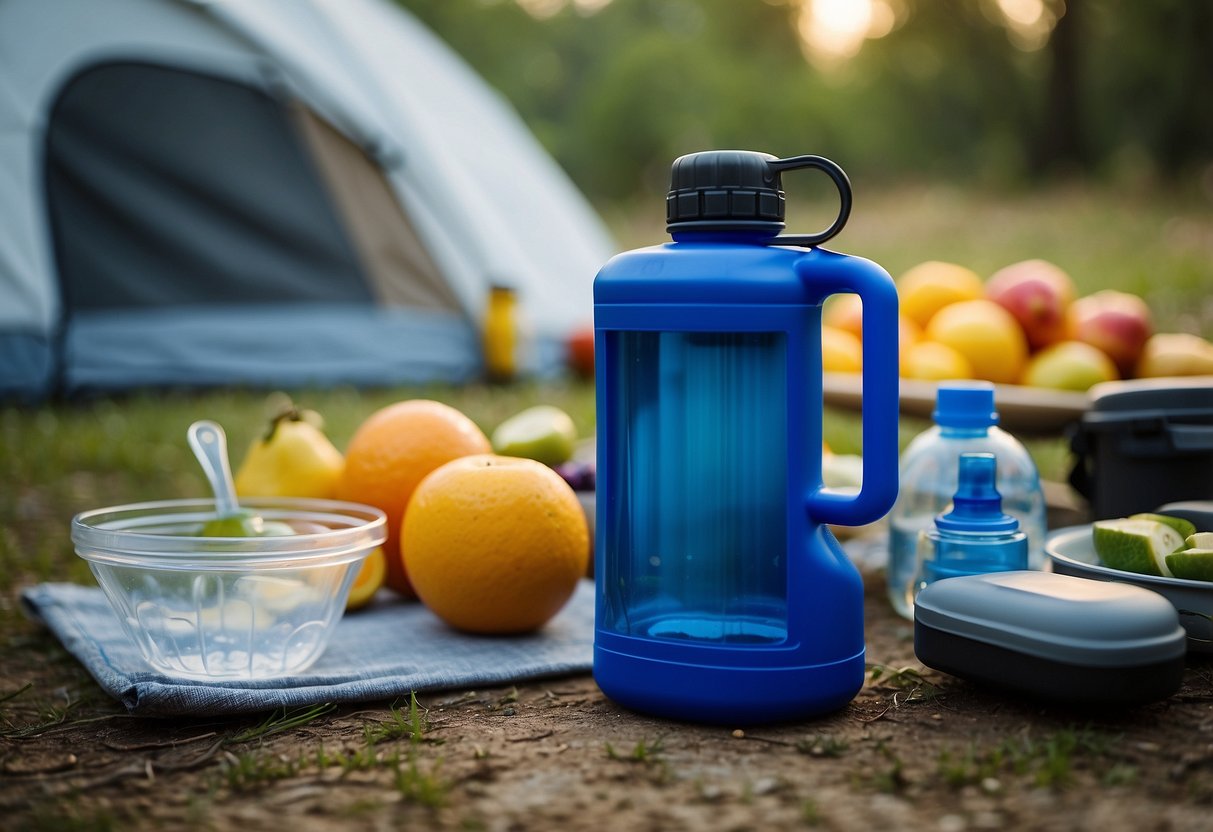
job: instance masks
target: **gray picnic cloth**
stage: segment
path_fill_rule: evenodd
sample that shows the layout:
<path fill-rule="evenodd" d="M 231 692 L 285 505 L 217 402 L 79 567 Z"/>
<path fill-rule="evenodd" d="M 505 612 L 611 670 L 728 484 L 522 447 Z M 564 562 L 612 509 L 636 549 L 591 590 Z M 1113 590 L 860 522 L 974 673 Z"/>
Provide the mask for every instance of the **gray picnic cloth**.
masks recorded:
<path fill-rule="evenodd" d="M 419 691 L 496 685 L 584 672 L 591 670 L 594 623 L 594 585 L 583 579 L 565 608 L 540 631 L 527 636 L 479 637 L 454 632 L 419 603 L 387 602 L 342 617 L 323 655 L 306 672 L 267 680 L 207 682 L 177 679 L 152 670 L 125 633 L 101 589 L 61 583 L 42 584 L 23 591 L 25 610 L 48 627 L 106 691 L 123 703 L 130 713 L 142 715 L 229 715 L 327 703 L 383 700 Z"/>

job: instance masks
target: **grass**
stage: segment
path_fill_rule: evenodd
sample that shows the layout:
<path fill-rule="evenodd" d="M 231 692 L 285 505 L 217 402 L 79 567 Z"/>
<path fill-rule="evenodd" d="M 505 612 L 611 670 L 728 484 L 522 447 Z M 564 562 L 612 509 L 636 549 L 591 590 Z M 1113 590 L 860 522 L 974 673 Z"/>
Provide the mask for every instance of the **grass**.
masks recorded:
<path fill-rule="evenodd" d="M 801 739 L 795 743 L 795 747 L 798 752 L 814 757 L 831 758 L 837 758 L 843 756 L 849 749 L 849 743 L 846 739 L 827 734 L 822 734 Z"/>
<path fill-rule="evenodd" d="M 980 748 L 973 744 L 962 750 L 946 749 L 939 754 L 936 773 L 944 784 L 957 789 L 970 785 L 980 785 L 989 790 L 996 790 L 999 777 L 1012 776 L 1024 779 L 1039 787 L 1057 790 L 1071 785 L 1076 769 L 1083 767 L 1095 770 L 1103 784 L 1109 786 L 1122 785 L 1133 781 L 1137 775 L 1134 767 L 1116 759 L 1114 748 L 1117 738 L 1086 728 L 1067 727 L 1038 738 L 1028 733 L 1005 739 L 991 746 Z"/>
<path fill-rule="evenodd" d="M 655 740 L 650 742 L 643 740 L 638 741 L 629 753 L 621 753 L 609 742 L 604 743 L 604 750 L 608 758 L 614 760 L 634 763 L 649 764 L 660 762 L 663 749 L 663 739 L 659 737 Z"/>
<path fill-rule="evenodd" d="M 262 747 L 239 753 L 226 751 L 211 781 L 235 792 L 256 792 L 277 782 L 332 768 L 340 769 L 342 777 L 359 771 L 385 771 L 390 773 L 393 785 L 405 801 L 429 808 L 438 808 L 445 805 L 450 783 L 441 776 L 442 758 L 423 764 L 418 751 L 429 728 L 426 712 L 418 705 L 415 694 L 411 694 L 407 711 L 394 706 L 388 709 L 389 718 L 382 722 L 376 721 L 364 726 L 362 745 L 342 752 L 329 752 L 321 741 L 314 750 L 302 750 L 289 757 Z M 221 747 L 259 740 L 305 725 L 331 712 L 334 706 L 324 705 L 312 708 L 277 711 L 260 724 L 222 740 Z M 404 752 L 385 744 L 402 739 L 408 742 Z"/>
<path fill-rule="evenodd" d="M 396 706 L 389 708 L 389 719 L 366 728 L 366 736 L 369 744 L 404 737 L 415 743 L 423 740 L 429 728 L 428 717 L 425 711 L 418 706 L 415 693 L 410 693 L 407 716 Z"/>
<path fill-rule="evenodd" d="M 306 725 L 335 710 L 336 706 L 330 702 L 319 705 L 292 709 L 281 709 L 270 714 L 262 723 L 240 732 L 228 738 L 223 744 L 236 744 L 264 738 Z"/>

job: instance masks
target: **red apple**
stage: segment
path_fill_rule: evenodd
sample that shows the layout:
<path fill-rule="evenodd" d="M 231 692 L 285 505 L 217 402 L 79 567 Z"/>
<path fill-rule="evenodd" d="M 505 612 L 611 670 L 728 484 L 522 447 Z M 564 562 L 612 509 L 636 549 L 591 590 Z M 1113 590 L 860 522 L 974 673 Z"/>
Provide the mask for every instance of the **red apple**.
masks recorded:
<path fill-rule="evenodd" d="M 583 378 L 593 378 L 595 370 L 595 347 L 594 328 L 589 325 L 584 325 L 575 329 L 568 337 L 566 343 L 566 359 L 568 367 L 577 375 Z"/>
<path fill-rule="evenodd" d="M 1072 338 L 1095 346 L 1107 354 L 1117 366 L 1122 377 L 1128 377 L 1138 361 L 1153 330 L 1150 310 L 1143 300 L 1135 295 L 1112 290 L 1105 290 L 1077 300 L 1070 306 L 1067 314 L 1069 331 Z"/>
<path fill-rule="evenodd" d="M 1009 312 L 1020 324 L 1033 351 L 1066 339 L 1067 334 L 1066 311 L 1076 295 L 1073 284 L 1067 274 L 1057 266 L 1044 260 L 1034 259 L 1009 265 L 991 276 L 985 287 L 986 296 Z"/>

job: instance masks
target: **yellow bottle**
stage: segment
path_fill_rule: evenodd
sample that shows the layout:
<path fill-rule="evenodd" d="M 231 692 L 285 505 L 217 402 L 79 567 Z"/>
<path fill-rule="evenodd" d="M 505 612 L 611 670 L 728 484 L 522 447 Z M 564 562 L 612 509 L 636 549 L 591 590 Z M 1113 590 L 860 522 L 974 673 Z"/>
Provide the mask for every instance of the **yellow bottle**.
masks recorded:
<path fill-rule="evenodd" d="M 505 381 L 513 379 L 518 372 L 519 330 L 517 296 L 513 288 L 502 286 L 492 286 L 490 291 L 483 332 L 483 346 L 486 375 L 492 380 Z"/>

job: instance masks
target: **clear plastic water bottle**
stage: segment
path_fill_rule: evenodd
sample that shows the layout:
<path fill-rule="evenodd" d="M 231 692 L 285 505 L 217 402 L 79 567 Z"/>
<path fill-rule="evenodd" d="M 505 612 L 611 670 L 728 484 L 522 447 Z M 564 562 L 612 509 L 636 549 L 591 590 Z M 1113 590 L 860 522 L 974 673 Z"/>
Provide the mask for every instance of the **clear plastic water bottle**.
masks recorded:
<path fill-rule="evenodd" d="M 918 541 L 920 532 L 934 530 L 936 516 L 950 504 L 958 486 L 959 459 L 962 453 L 993 453 L 997 464 L 997 489 L 1001 495 L 1003 510 L 1017 519 L 1029 542 L 1029 568 L 1041 568 L 1044 563 L 1043 545 L 1046 533 L 1046 509 L 1037 469 L 1027 449 L 1010 434 L 998 427 L 993 385 L 985 382 L 944 382 L 938 386 L 933 427 L 916 437 L 902 455 L 900 465 L 900 487 L 898 499 L 889 517 L 890 539 L 887 581 L 890 601 L 899 614 L 912 619 L 915 581 L 918 570 Z"/>
<path fill-rule="evenodd" d="M 996 487 L 997 459 L 992 453 L 965 453 L 960 456 L 958 470 L 959 483 L 950 510 L 935 517 L 934 529 L 919 536 L 918 544 L 919 571 L 913 589 L 914 596 L 927 584 L 950 577 L 1027 569 L 1029 543 L 1016 518 L 1003 512 L 1000 495 Z"/>

